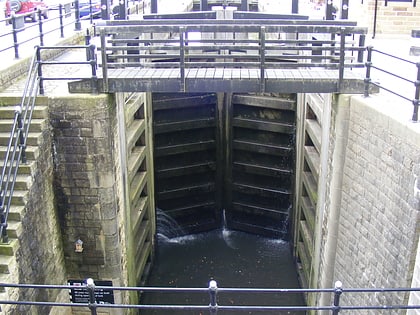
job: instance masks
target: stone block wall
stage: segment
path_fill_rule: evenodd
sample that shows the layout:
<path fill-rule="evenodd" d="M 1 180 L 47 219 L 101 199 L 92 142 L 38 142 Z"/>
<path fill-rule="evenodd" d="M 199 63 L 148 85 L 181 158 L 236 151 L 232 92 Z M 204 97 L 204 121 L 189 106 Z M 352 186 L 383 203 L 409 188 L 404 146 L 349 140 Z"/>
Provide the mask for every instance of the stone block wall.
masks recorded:
<path fill-rule="evenodd" d="M 66 266 L 68 279 L 82 280 L 88 278 L 96 280 L 111 280 L 114 286 L 119 286 L 125 284 L 125 276 L 121 266 L 123 241 L 119 233 L 119 203 L 115 172 L 118 161 L 114 148 L 114 144 L 118 137 L 118 131 L 115 104 L 111 96 L 103 95 L 72 95 L 66 98 L 54 99 L 50 100 L 50 117 L 54 136 L 53 141 L 55 176 L 54 185 L 61 228 Z M 83 252 L 75 252 L 75 243 L 80 239 L 83 243 Z M 120 303 L 123 298 L 115 292 L 116 303 Z M 112 314 L 120 314 L 118 310 Z"/>
<path fill-rule="evenodd" d="M 334 279 L 342 281 L 345 287 L 370 288 L 386 288 L 410 287 L 415 266 L 420 227 L 420 198 L 415 193 L 418 168 L 420 164 L 420 132 L 418 124 L 411 123 L 409 116 L 399 121 L 393 111 L 401 111 L 401 105 L 398 110 L 395 103 L 390 105 L 390 112 L 386 112 L 383 100 L 375 96 L 366 99 L 360 96 L 353 96 L 350 100 L 350 105 L 348 136 L 343 169 L 342 195 L 337 237 L 337 249 L 335 254 Z M 408 302 L 408 294 L 354 294 L 343 296 L 343 303 L 358 305 L 374 303 L 387 304 L 400 304 Z"/>

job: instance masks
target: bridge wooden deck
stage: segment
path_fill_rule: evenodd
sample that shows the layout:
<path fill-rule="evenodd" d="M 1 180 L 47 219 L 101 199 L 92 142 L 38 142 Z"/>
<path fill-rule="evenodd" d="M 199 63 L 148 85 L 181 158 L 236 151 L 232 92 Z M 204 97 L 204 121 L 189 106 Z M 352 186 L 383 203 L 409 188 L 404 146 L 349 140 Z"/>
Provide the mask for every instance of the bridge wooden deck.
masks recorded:
<path fill-rule="evenodd" d="M 124 68 L 120 69 L 108 69 L 108 87 L 100 74 L 97 82 L 99 91 L 106 91 L 111 93 L 120 92 L 148 91 L 153 92 L 254 92 L 301 93 L 364 93 L 364 80 L 361 71 L 345 70 L 343 80 L 338 80 L 338 70 L 331 70 L 318 68 L 302 69 L 266 69 L 264 73 L 264 79 L 261 80 L 260 69 L 212 68 L 201 68 L 185 69 L 185 78 L 181 79 L 181 73 L 179 68 L 164 69 L 160 68 Z M 81 81 L 71 82 L 69 86 L 71 92 L 90 92 L 92 88 L 90 78 Z"/>

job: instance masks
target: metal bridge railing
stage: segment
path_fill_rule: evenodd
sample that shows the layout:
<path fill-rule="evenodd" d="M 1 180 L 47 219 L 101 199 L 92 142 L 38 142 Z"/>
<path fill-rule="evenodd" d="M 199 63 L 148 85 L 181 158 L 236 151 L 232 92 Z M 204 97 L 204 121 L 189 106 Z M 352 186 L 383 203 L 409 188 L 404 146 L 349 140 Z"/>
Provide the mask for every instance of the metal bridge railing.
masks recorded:
<path fill-rule="evenodd" d="M 367 59 L 366 63 L 365 94 L 364 92 L 365 97 L 369 96 L 369 86 L 372 85 L 376 86 L 401 98 L 412 103 L 413 105 L 413 110 L 412 121 L 417 122 L 419 117 L 418 116 L 418 109 L 420 102 L 420 59 L 417 63 L 388 53 L 380 50 L 375 49 L 370 45 L 367 49 Z M 412 68 L 416 67 L 417 74 L 415 79 L 411 79 L 407 78 L 407 74 L 403 75 L 395 73 L 394 71 L 390 71 L 389 68 L 380 67 L 376 65 L 373 61 L 373 53 L 384 56 L 388 57 L 388 65 L 397 60 L 412 66 Z M 399 80 L 399 82 L 392 86 L 379 84 L 373 81 L 371 77 L 371 69 L 375 69 L 388 76 L 395 78 Z M 410 83 L 414 88 L 414 97 L 410 98 L 400 92 L 397 92 L 397 87 L 401 86 L 399 83 L 405 83 Z"/>
<path fill-rule="evenodd" d="M 260 82 L 264 84 L 265 72 L 269 69 L 297 69 L 302 68 L 337 69 L 339 85 L 343 78 L 345 68 L 363 67 L 362 56 L 365 49 L 363 45 L 367 29 L 342 22 L 337 24 L 316 21 L 260 20 L 253 21 L 247 20 L 204 20 L 191 22 L 176 20 L 165 21 L 165 25 L 156 25 L 153 21 L 138 21 L 134 24 L 126 21 L 110 22 L 103 26 L 98 24 L 97 28 L 101 37 L 101 52 L 104 87 L 108 86 L 108 68 L 178 68 L 181 82 L 185 81 L 186 70 L 194 68 L 233 68 L 254 69 L 258 70 Z"/>
<path fill-rule="evenodd" d="M 57 46 L 37 46 L 35 54 L 36 58 L 37 73 L 39 78 L 39 94 L 43 95 L 45 93 L 44 86 L 44 81 L 65 81 L 86 79 L 86 75 L 80 76 L 73 75 L 69 77 L 69 76 L 45 74 L 46 67 L 53 66 L 81 66 L 85 65 L 90 67 L 92 93 L 98 93 L 97 86 L 97 70 L 96 47 L 95 45 L 89 43 L 89 38 L 87 36 L 85 45 Z M 66 49 L 81 50 L 85 50 L 86 52 L 84 60 L 72 60 L 66 61 L 60 60 L 56 61 L 52 60 L 46 60 L 42 56 L 42 51 L 61 50 L 68 50 Z"/>
<path fill-rule="evenodd" d="M 4 243 L 8 243 L 7 224 L 13 194 L 20 163 L 26 163 L 26 154 L 25 154 L 27 139 L 32 118 L 33 110 L 35 105 L 35 101 L 39 91 L 38 87 L 39 77 L 37 73 L 37 69 L 36 54 L 34 54 L 29 69 L 20 105 L 16 106 L 15 112 L 9 139 L 4 158 L 0 180 L 0 234 Z"/>
<path fill-rule="evenodd" d="M 291 289 L 269 288 L 223 288 L 218 286 L 216 280 L 210 280 L 208 288 L 148 287 L 122 287 L 96 286 L 94 280 L 90 278 L 81 285 L 46 285 L 24 284 L 12 284 L 0 283 L 0 288 L 7 290 L 11 289 L 28 290 L 41 290 L 57 291 L 65 290 L 69 292 L 76 290 L 81 298 L 77 303 L 40 300 L 0 300 L 0 305 L 30 305 L 40 307 L 44 306 L 57 307 L 70 307 L 84 309 L 88 309 L 92 315 L 96 315 L 98 311 L 105 310 L 120 309 L 165 311 L 172 310 L 191 310 L 205 312 L 214 315 L 219 311 L 241 311 L 248 312 L 252 311 L 262 313 L 286 311 L 293 312 L 324 311 L 331 312 L 332 315 L 337 315 L 341 311 L 372 310 L 380 310 L 382 315 L 383 311 L 402 310 L 420 310 L 420 305 L 407 304 L 386 304 L 378 302 L 367 304 L 350 305 L 342 303 L 342 297 L 354 294 L 363 294 L 364 298 L 372 293 L 377 301 L 380 294 L 393 294 L 397 293 L 404 294 L 412 292 L 419 292 L 420 288 L 344 288 L 341 282 L 337 281 L 334 288 L 320 289 Z M 286 295 L 293 294 L 331 294 L 331 305 L 319 306 L 289 305 L 236 305 L 232 304 L 224 305 L 219 300 L 219 296 L 236 294 L 245 293 L 255 296 L 262 294 L 282 294 Z M 208 296 L 208 304 L 143 304 L 139 303 L 127 304 L 107 304 L 102 301 L 105 292 L 115 292 L 135 292 L 139 295 L 149 293 L 175 293 L 180 294 L 180 299 L 184 296 L 189 296 L 193 293 L 201 293 Z"/>

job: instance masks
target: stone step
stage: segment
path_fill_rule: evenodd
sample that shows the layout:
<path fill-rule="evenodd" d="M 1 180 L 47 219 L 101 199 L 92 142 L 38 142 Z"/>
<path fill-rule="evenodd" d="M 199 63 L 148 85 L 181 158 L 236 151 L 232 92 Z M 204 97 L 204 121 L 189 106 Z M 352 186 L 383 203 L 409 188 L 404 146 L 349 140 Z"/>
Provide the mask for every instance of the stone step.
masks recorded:
<path fill-rule="evenodd" d="M 7 230 L 7 234 L 10 240 L 11 239 L 16 239 L 21 235 L 23 230 L 22 223 L 19 221 L 11 221 L 9 218 L 7 225 L 8 223 Z"/>
<path fill-rule="evenodd" d="M 11 256 L 0 255 L 0 274 L 9 274 L 10 272 L 10 267 L 13 263 L 14 258 Z"/>
<path fill-rule="evenodd" d="M 30 132 L 39 132 L 45 129 L 47 125 L 47 120 L 42 118 L 37 118 L 39 119 L 32 119 L 31 121 Z M 0 120 L 0 132 L 10 132 L 13 121 L 12 117 L 11 119 L 5 119 L 3 116 Z"/>
<path fill-rule="evenodd" d="M 1 119 L 14 119 L 15 113 L 17 107 L 16 105 L 21 103 L 21 97 L 0 97 L 0 115 Z M 35 106 L 32 113 L 32 119 L 44 119 L 48 117 L 48 106 L 45 105 L 46 101 L 42 98 L 37 98 Z"/>
<path fill-rule="evenodd" d="M 25 163 L 20 162 L 18 174 L 23 175 L 31 175 L 36 165 L 36 161 L 32 160 L 30 160 Z M 0 161 L 0 169 L 2 169 L 4 162 L 4 161 L 2 158 Z"/>
<path fill-rule="evenodd" d="M 15 206 L 24 206 L 27 200 L 28 191 L 20 190 L 15 190 L 13 194 L 11 204 Z"/>
<path fill-rule="evenodd" d="M 3 243 L 0 235 L 0 282 L 9 283 L 17 280 L 14 275 L 17 269 L 15 255 L 19 247 L 19 239 L 23 231 L 22 221 L 29 190 L 33 182 L 32 177 L 35 171 L 36 165 L 36 160 L 40 154 L 38 145 L 42 142 L 42 132 L 48 128 L 48 107 L 40 104 L 45 103 L 45 98 L 41 97 L 36 99 L 36 104 L 32 116 L 30 130 L 26 143 L 27 146 L 25 151 L 27 162 L 20 162 L 15 184 L 7 221 L 7 228 L 8 244 Z M 2 170 L 5 156 L 15 113 L 16 104 L 20 104 L 20 97 L 0 97 L 0 169 Z M 8 294 L 8 289 L 0 288 L 0 296 Z"/>
<path fill-rule="evenodd" d="M 36 146 L 27 146 L 25 151 L 26 157 L 29 160 L 35 160 L 38 158 L 39 154 L 39 148 Z M 6 153 L 6 147 L 4 146 L 0 146 L 0 160 L 4 160 Z"/>
<path fill-rule="evenodd" d="M 12 221 L 21 221 L 22 219 L 22 214 L 24 210 L 24 206 L 22 205 L 14 205 L 12 204 L 10 208 L 9 213 L 8 219 Z"/>
<path fill-rule="evenodd" d="M 2 241 L 0 238 L 0 257 L 7 256 L 12 256 L 16 253 L 17 249 L 18 251 L 19 243 L 17 239 L 10 239 L 8 243 L 2 243 Z"/>
<path fill-rule="evenodd" d="M 30 187 L 32 183 L 32 177 L 26 174 L 18 174 L 16 177 L 16 179 L 14 189 L 15 191 L 20 190 L 28 190 Z"/>
<path fill-rule="evenodd" d="M 38 145 L 42 137 L 42 133 L 40 132 L 30 132 L 26 140 L 26 145 L 29 146 L 34 146 Z M 6 150 L 7 145 L 8 146 L 10 139 L 10 132 L 0 132 L 0 148 L 3 147 L 5 148 L 2 150 Z"/>

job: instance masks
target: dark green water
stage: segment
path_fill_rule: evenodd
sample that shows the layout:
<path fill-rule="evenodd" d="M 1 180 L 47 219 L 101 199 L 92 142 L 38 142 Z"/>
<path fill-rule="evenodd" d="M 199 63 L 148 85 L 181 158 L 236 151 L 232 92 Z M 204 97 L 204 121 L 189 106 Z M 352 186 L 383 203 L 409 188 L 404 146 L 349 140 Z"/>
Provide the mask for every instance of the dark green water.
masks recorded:
<path fill-rule="evenodd" d="M 169 239 L 160 238 L 155 262 L 147 285 L 150 286 L 207 288 L 210 280 L 216 280 L 219 288 L 299 288 L 297 276 L 289 246 L 287 242 L 235 231 L 218 230 L 206 233 Z M 303 297 L 296 293 L 246 293 L 218 292 L 218 305 L 304 305 Z M 141 304 L 164 304 L 209 305 L 209 294 L 205 292 L 182 294 L 169 293 L 150 293 L 142 295 Z M 168 310 L 164 311 L 143 311 L 142 314 L 162 315 L 167 314 L 192 314 L 197 315 L 208 314 L 208 311 L 181 311 Z M 267 311 L 227 311 L 219 310 L 217 314 L 291 314 L 291 312 Z"/>

